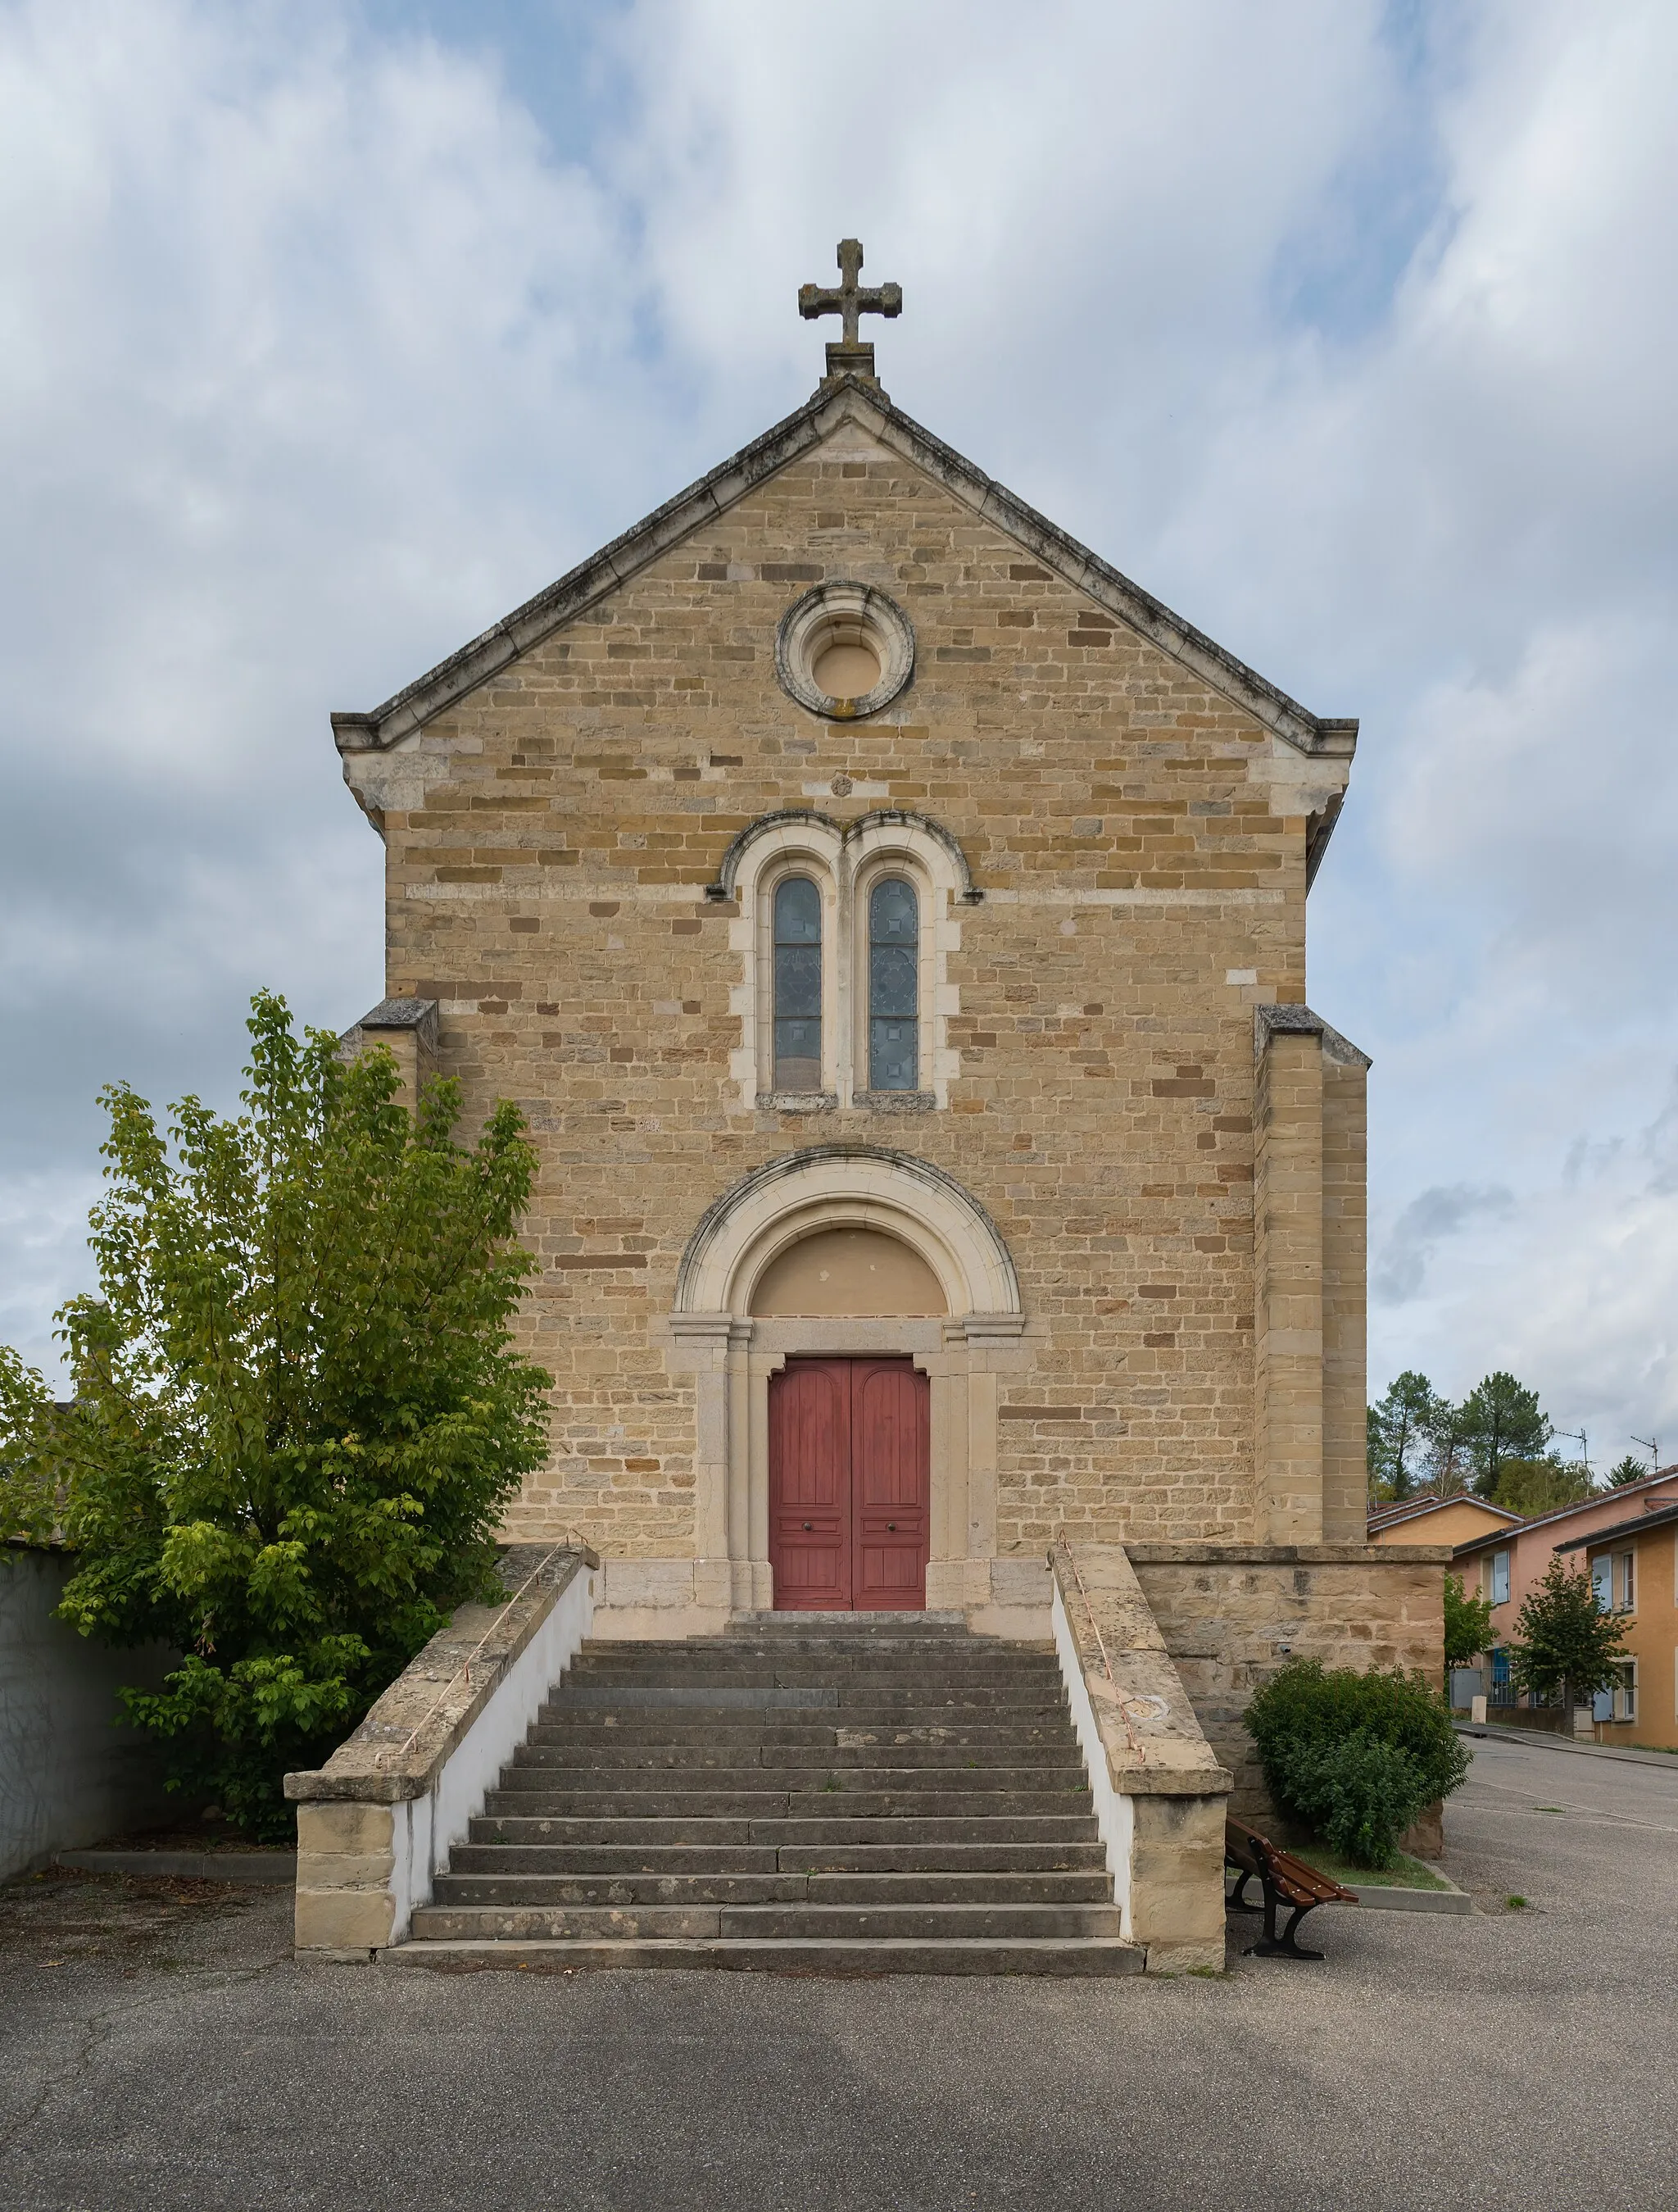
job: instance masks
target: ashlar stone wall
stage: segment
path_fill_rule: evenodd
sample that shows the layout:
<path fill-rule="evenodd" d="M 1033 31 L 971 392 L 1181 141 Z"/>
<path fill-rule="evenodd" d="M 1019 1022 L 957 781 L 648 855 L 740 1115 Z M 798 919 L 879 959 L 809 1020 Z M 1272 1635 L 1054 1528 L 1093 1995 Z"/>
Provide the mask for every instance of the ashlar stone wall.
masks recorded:
<path fill-rule="evenodd" d="M 1447 1547 L 1323 1545 L 1286 1550 L 1143 1543 L 1127 1547 L 1131 1564 L 1209 1744 L 1235 1779 L 1229 1809 L 1259 1823 L 1275 1817 L 1241 1716 L 1253 1693 L 1292 1657 L 1315 1657 L 1330 1668 L 1419 1669 L 1434 1685 L 1441 1683 L 1444 1659 L 1442 1585 L 1451 1555 Z"/>

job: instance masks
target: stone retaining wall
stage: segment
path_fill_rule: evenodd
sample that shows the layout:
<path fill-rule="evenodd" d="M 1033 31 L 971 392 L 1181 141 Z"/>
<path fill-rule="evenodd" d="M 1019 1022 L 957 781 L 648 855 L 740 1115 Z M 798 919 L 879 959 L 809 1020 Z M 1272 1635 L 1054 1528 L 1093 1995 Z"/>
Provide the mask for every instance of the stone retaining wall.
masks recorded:
<path fill-rule="evenodd" d="M 1234 1777 L 1230 1809 L 1258 1823 L 1276 1819 L 1241 1717 L 1251 1697 L 1291 1656 L 1313 1656 L 1330 1667 L 1419 1669 L 1436 1686 L 1443 1681 L 1443 1575 L 1452 1557 L 1448 1547 L 1353 1546 L 1245 1547 L 1139 1542 L 1127 1547 L 1137 1579 L 1212 1750 Z M 1414 1836 L 1414 1849 L 1439 1848 L 1438 1817 L 1427 1834 Z"/>

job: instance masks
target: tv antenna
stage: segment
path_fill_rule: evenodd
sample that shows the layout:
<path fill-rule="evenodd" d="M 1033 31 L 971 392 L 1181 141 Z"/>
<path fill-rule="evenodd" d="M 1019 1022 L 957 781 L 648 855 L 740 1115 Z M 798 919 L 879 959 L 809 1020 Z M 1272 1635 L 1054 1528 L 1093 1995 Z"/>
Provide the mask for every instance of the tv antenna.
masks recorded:
<path fill-rule="evenodd" d="M 1660 1463 L 1657 1439 L 1646 1439 L 1633 1435 L 1630 1440 L 1651 1454 L 1652 1468 L 1657 1470 Z"/>
<path fill-rule="evenodd" d="M 1576 1439 L 1581 1443 L 1581 1462 L 1588 1480 L 1591 1479 L 1589 1455 L 1587 1434 L 1583 1428 L 1578 1431 L 1566 1431 L 1557 1430 L 1553 1432 L 1571 1440 Z"/>

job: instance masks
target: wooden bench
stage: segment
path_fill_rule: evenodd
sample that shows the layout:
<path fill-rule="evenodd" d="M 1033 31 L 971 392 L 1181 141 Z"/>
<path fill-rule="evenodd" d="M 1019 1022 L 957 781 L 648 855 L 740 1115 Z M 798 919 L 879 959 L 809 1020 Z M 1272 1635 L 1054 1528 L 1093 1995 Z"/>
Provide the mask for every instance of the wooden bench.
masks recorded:
<path fill-rule="evenodd" d="M 1295 1931 L 1305 1915 L 1328 1901 L 1358 1903 L 1356 1894 L 1278 1847 L 1251 1826 L 1232 1816 L 1227 1819 L 1225 1861 L 1239 1876 L 1227 1907 L 1239 1912 L 1254 1912 L 1262 1909 L 1244 1898 L 1248 1880 L 1257 1878 L 1263 1897 L 1264 1929 L 1263 1938 L 1248 1947 L 1244 1955 L 1274 1955 L 1304 1960 L 1319 1960 L 1324 1954 L 1299 1947 Z M 1291 1916 L 1280 1938 L 1276 1932 L 1277 1905 L 1291 1907 Z"/>

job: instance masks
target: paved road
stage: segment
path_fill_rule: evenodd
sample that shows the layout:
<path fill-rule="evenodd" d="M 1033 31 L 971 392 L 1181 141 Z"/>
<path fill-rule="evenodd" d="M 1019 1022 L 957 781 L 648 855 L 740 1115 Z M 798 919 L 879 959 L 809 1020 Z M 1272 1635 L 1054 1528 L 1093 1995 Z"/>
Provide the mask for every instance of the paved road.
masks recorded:
<path fill-rule="evenodd" d="M 1485 1742 L 1448 1817 L 1451 1866 L 1485 1909 L 1473 1918 L 1326 1911 L 1322 1966 L 1237 1960 L 1228 1980 L 1100 1984 L 907 1980 L 833 1984 L 731 1975 L 437 1978 L 372 1969 L 299 1969 L 287 1956 L 283 1901 L 271 1895 L 103 1881 L 24 1882 L 0 1891 L 0 2203 L 18 2212 L 384 2212 L 801 2208 L 1056 2208 L 1056 2211 L 1424 2212 L 1630 2212 L 1677 2206 L 1678 1772 Z"/>

